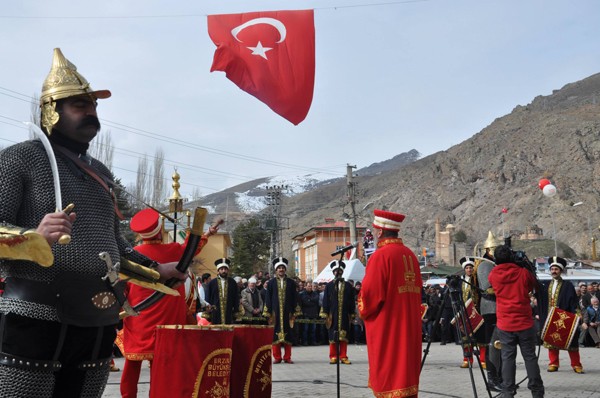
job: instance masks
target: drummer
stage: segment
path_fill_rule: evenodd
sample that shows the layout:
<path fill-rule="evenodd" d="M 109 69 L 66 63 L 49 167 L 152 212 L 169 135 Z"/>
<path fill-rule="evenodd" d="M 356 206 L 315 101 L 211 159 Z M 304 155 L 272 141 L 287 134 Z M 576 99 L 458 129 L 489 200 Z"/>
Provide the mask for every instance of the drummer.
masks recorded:
<path fill-rule="evenodd" d="M 561 275 L 566 267 L 567 263 L 564 258 L 554 256 L 549 258 L 550 272 L 552 279 L 545 287 L 548 292 L 542 291 L 542 302 L 540 308 L 541 315 L 540 324 L 545 324 L 547 314 L 554 307 L 575 314 L 580 315 L 580 311 L 578 305 L 578 300 L 575 289 L 572 283 L 563 280 Z M 565 336 L 561 336 L 564 341 L 568 340 L 571 329 L 575 330 L 574 334 L 571 339 L 571 343 L 567 348 L 554 346 L 544 340 L 544 347 L 548 348 L 549 359 L 548 372 L 556 372 L 559 368 L 559 349 L 565 349 L 568 351 L 572 368 L 575 373 L 580 374 L 584 373 L 580 358 L 578 343 L 578 339 L 579 331 L 577 327 L 573 328 L 568 327 L 560 330 L 565 332 Z"/>

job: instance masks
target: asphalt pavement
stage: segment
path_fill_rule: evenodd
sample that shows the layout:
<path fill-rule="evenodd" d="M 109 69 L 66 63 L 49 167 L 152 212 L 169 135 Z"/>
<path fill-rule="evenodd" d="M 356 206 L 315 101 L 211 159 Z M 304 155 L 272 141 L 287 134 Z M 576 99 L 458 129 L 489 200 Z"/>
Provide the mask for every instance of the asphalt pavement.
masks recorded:
<path fill-rule="evenodd" d="M 328 363 L 328 346 L 322 346 L 294 347 L 292 357 L 294 364 L 274 364 L 272 375 L 272 398 L 284 397 L 337 397 L 337 367 Z M 458 366 L 462 361 L 462 352 L 460 346 L 452 344 L 442 346 L 438 343 L 432 343 L 420 379 L 419 398 L 440 397 L 489 397 L 482 373 L 476 362 L 471 372 Z M 546 373 L 548 363 L 547 350 L 541 347 L 539 362 L 546 391 L 546 398 L 577 398 L 600 397 L 600 348 L 581 348 L 580 352 L 585 374 L 575 374 L 569 365 L 568 353 L 561 352 L 562 367 L 555 373 Z M 340 397 L 349 398 L 373 397 L 371 390 L 367 387 L 368 371 L 367 345 L 349 345 L 348 352 L 352 365 L 340 365 Z M 108 385 L 103 396 L 107 398 L 120 397 L 119 386 L 121 372 L 111 372 Z M 147 397 L 149 389 L 149 367 L 144 363 L 139 385 L 138 397 Z M 526 375 L 523 361 L 519 353 L 517 360 L 517 380 L 522 380 Z M 524 380 L 519 389 L 516 397 L 532 397 Z M 115 360 L 119 367 L 123 368 L 123 359 L 119 358 Z M 177 397 L 177 392 L 173 392 L 168 398 Z"/>

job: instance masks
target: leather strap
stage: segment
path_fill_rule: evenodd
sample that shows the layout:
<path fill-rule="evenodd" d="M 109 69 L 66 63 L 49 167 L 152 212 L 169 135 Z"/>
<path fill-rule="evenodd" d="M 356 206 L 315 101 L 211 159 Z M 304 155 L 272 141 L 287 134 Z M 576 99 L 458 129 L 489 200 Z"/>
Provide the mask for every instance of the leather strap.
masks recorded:
<path fill-rule="evenodd" d="M 95 180 L 110 194 L 113 201 L 115 212 L 121 221 L 122 220 L 126 219 L 122 214 L 118 208 L 117 204 L 117 200 L 113 190 L 111 187 L 109 187 L 105 179 L 101 178 L 92 167 L 84 162 L 76 155 L 65 148 L 59 145 L 53 144 L 52 146 L 62 154 L 78 166 L 78 167 Z"/>
<path fill-rule="evenodd" d="M 61 366 L 61 363 L 57 361 L 47 360 L 41 360 L 25 358 L 2 352 L 0 352 L 0 365 L 11 367 L 15 367 L 24 369 L 33 370 L 47 371 L 52 372 L 60 370 Z"/>

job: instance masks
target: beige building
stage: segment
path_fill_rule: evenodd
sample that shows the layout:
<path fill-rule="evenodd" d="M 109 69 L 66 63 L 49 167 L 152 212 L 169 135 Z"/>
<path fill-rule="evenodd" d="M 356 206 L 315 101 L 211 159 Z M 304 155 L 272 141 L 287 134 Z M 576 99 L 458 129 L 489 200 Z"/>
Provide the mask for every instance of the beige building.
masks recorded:
<path fill-rule="evenodd" d="M 342 247 L 350 244 L 350 231 L 348 223 L 343 221 L 333 222 L 333 219 L 326 219 L 326 224 L 316 226 L 303 233 L 293 237 L 293 241 L 292 248 L 293 258 L 290 265 L 294 266 L 296 275 L 303 280 L 315 278 L 331 260 L 340 258 L 338 256 L 332 257 L 331 253 Z M 366 227 L 357 227 L 357 241 L 362 244 L 362 238 L 366 231 Z M 362 246 L 360 243 L 357 249 L 356 257 L 359 258 L 362 254 Z"/>

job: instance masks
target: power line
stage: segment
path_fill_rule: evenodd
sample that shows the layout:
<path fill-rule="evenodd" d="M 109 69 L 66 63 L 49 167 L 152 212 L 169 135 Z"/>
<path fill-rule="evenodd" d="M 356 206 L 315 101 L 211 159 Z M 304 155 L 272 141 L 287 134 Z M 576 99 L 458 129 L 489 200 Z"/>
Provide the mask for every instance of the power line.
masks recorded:
<path fill-rule="evenodd" d="M 124 124 L 118 122 L 100 118 L 103 124 L 109 127 L 119 130 L 169 143 L 199 150 L 210 153 L 263 164 L 287 168 L 296 170 L 313 172 L 332 175 L 339 175 L 326 169 L 314 168 L 270 160 L 260 158 L 209 147 L 197 144 L 192 142 L 181 140 Z M 25 102 L 33 103 L 34 98 L 30 96 L 0 86 L 0 89 L 29 98 L 29 101 L 6 93 L 0 92 L 0 94 Z M 19 122 L 20 121 L 3 116 L 2 117 Z"/>
<path fill-rule="evenodd" d="M 70 20 L 80 20 L 84 19 L 91 20 L 98 20 L 115 19 L 119 20 L 142 19 L 173 19 L 206 17 L 210 14 L 203 13 L 201 14 L 179 14 L 145 15 L 118 15 L 96 16 L 83 15 L 77 16 L 67 16 L 63 15 L 53 16 L 35 16 L 13 15 L 0 15 L 0 19 L 20 19 L 24 20 L 29 19 L 36 20 L 47 19 L 51 20 L 55 19 Z M 313 8 L 313 10 L 334 10 L 352 8 L 357 8 L 376 7 L 396 5 L 415 3 L 428 2 L 432 0 L 399 0 L 395 1 L 374 3 L 364 3 L 360 4 L 317 7 Z"/>

